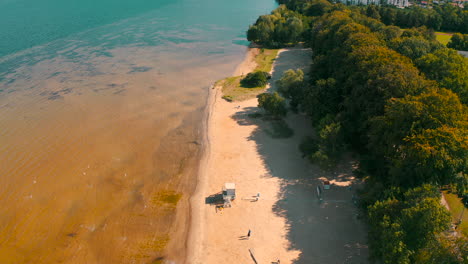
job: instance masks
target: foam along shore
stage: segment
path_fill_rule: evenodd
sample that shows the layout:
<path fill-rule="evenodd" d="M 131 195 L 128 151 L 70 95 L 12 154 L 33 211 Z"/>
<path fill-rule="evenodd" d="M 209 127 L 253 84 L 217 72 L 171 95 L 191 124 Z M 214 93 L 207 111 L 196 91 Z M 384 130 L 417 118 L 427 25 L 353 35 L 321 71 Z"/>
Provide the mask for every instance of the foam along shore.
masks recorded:
<path fill-rule="evenodd" d="M 238 102 L 228 102 L 222 99 L 222 91 L 215 87 L 211 92 L 206 116 L 205 151 L 200 168 L 199 181 L 195 193 L 191 199 L 191 225 L 188 242 L 188 254 L 186 262 L 192 264 L 237 263 L 273 263 L 280 259 L 280 264 L 289 263 L 367 263 L 366 231 L 363 225 L 357 218 L 357 209 L 352 203 L 355 181 L 352 173 L 354 162 L 348 158 L 330 172 L 324 172 L 301 157 L 298 146 L 302 138 L 313 130 L 306 116 L 289 113 L 286 119 L 287 124 L 295 131 L 293 137 L 280 139 L 271 137 L 269 133 L 269 121 L 248 117 L 258 111 L 256 98 Z M 276 89 L 274 82 L 279 79 L 285 70 L 301 68 L 306 72 L 310 62 L 311 50 L 302 48 L 280 49 L 272 71 L 271 85 L 267 87 L 270 91 Z M 219 210 L 209 202 L 210 197 L 219 193 L 225 182 L 232 182 L 236 184 L 237 199 L 232 203 L 232 207 Z M 250 51 L 234 75 L 250 72 L 255 68 L 255 51 Z M 324 191 L 322 203 L 317 197 L 316 188 L 324 179 L 328 179 L 332 184 L 331 189 Z M 260 199 L 251 199 L 259 193 Z"/>

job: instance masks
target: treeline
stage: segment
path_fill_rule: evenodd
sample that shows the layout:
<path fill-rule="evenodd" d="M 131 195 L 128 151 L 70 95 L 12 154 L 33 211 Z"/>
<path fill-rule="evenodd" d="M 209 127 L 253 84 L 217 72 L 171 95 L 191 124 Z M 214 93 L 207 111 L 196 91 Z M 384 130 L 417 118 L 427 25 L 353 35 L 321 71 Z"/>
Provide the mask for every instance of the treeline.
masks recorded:
<path fill-rule="evenodd" d="M 446 48 L 436 41 L 432 30 L 422 27 L 405 30 L 393 25 L 386 25 L 360 8 L 346 6 L 321 0 L 309 1 L 283 1 L 287 6 L 302 15 L 315 10 L 310 17 L 310 28 L 303 31 L 305 44 L 313 49 L 312 68 L 306 80 L 302 71 L 288 70 L 279 82 L 279 92 L 290 101 L 291 107 L 297 111 L 306 112 L 311 118 L 318 134 L 303 143 L 300 148 L 309 159 L 325 166 L 334 163 L 345 149 L 352 149 L 361 156 L 359 173 L 366 179 L 366 188 L 361 195 L 362 205 L 366 212 L 369 225 L 369 240 L 373 259 L 381 259 L 385 263 L 466 263 L 468 242 L 463 239 L 456 240 L 444 233 L 451 226 L 448 212 L 440 203 L 439 187 L 448 184 L 455 185 L 461 195 L 468 195 L 468 107 L 468 61 L 454 50 Z"/>
<path fill-rule="evenodd" d="M 247 32 L 247 38 L 248 40 L 267 47 L 273 48 L 297 44 L 299 42 L 304 40 L 304 32 L 309 29 L 310 19 L 299 13 L 288 9 L 284 6 L 280 6 L 269 15 L 264 15 L 259 17 L 254 25 L 250 26 Z"/>
<path fill-rule="evenodd" d="M 400 9 L 390 5 L 370 5 L 362 7 L 349 7 L 352 8 L 357 8 L 361 10 L 361 13 L 381 21 L 382 22 L 387 25 L 394 25 L 405 28 L 408 28 L 424 26 L 438 31 L 438 30 L 454 32 L 468 33 L 468 10 L 454 6 L 450 3 L 439 5 L 434 5 L 433 8 L 425 8 L 414 6 L 408 8 Z M 308 15 L 315 15 L 308 10 L 312 4 L 317 1 L 305 0 L 277 0 L 281 4 L 285 4 L 290 9 Z M 321 6 L 325 1 L 319 1 Z"/>
<path fill-rule="evenodd" d="M 453 32 L 468 33 L 468 10 L 464 10 L 448 3 L 441 5 L 435 5 L 432 9 L 414 6 L 409 8 L 399 9 L 393 6 L 377 6 L 371 5 L 367 7 L 366 12 L 369 13 L 369 9 L 375 9 L 379 12 L 372 17 L 378 19 L 387 25 L 395 25 L 401 27 L 407 28 L 425 26 L 432 29 Z"/>

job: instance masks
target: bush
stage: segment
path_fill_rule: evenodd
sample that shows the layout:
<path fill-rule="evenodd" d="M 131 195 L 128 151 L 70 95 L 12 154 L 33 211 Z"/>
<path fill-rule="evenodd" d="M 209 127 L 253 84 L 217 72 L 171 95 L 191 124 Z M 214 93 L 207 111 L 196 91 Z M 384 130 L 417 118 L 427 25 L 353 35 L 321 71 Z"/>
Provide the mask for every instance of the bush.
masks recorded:
<path fill-rule="evenodd" d="M 268 113 L 275 117 L 282 117 L 286 115 L 287 113 L 286 103 L 284 98 L 280 96 L 277 92 L 276 92 L 272 94 L 270 93 L 263 93 L 257 96 L 258 100 L 258 107 L 262 108 Z"/>
<path fill-rule="evenodd" d="M 258 72 L 248 73 L 246 77 L 241 80 L 241 86 L 249 88 L 258 87 L 262 87 L 266 85 L 270 77 L 269 73 L 261 71 L 256 71 Z"/>

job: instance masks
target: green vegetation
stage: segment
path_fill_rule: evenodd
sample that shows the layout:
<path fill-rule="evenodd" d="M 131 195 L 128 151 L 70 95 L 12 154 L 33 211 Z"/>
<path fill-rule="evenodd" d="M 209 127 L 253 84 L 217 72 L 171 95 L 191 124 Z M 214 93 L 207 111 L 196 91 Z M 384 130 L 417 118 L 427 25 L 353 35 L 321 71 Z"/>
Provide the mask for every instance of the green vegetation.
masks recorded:
<path fill-rule="evenodd" d="M 447 47 L 452 48 L 457 50 L 468 51 L 468 34 L 462 34 L 456 33 L 452 35 L 452 37 L 447 45 Z"/>
<path fill-rule="evenodd" d="M 257 65 L 254 71 L 270 72 L 272 69 L 272 67 L 278 53 L 279 49 L 266 49 L 262 48 L 261 50 L 260 48 L 260 53 L 255 57 L 255 61 Z"/>
<path fill-rule="evenodd" d="M 365 213 L 368 225 L 372 258 L 383 263 L 464 263 L 468 261 L 466 240 L 450 238 L 444 234 L 450 227 L 451 218 L 448 211 L 440 203 L 440 187 L 447 184 L 455 185 L 460 195 L 467 195 L 468 178 L 465 173 L 468 168 L 468 60 L 438 42 L 433 30 L 468 32 L 468 12 L 447 4 L 430 9 L 414 7 L 401 10 L 386 6 L 347 7 L 341 4 L 332 4 L 322 0 L 279 0 L 283 5 L 270 15 L 261 17 L 251 28 L 254 32 L 252 40 L 267 46 L 286 46 L 293 42 L 292 38 L 280 39 L 276 33 L 279 26 L 289 30 L 286 21 L 294 17 L 303 21 L 299 39 L 313 49 L 312 68 L 306 79 L 300 71 L 288 70 L 278 83 L 280 93 L 291 102 L 292 107 L 311 116 L 316 131 L 301 144 L 300 148 L 304 156 L 324 167 L 331 167 L 340 157 L 340 153 L 350 149 L 360 156 L 359 173 L 365 181 L 365 188 L 360 194 L 360 204 Z M 283 104 L 278 95 L 261 95 L 262 107 L 269 104 Z"/>
<path fill-rule="evenodd" d="M 448 44 L 452 36 L 453 35 L 449 33 L 439 32 L 435 32 L 436 40 L 440 42 L 441 44 L 446 45 Z"/>
<path fill-rule="evenodd" d="M 275 48 L 287 45 L 294 45 L 303 40 L 304 38 L 303 33 L 308 27 L 309 22 L 306 17 L 296 12 L 289 10 L 285 6 L 281 6 L 273 11 L 271 15 L 260 16 L 254 25 L 250 26 L 247 32 L 247 38 L 248 40 L 267 47 Z"/>
<path fill-rule="evenodd" d="M 257 96 L 258 100 L 258 107 L 263 109 L 270 115 L 276 118 L 280 118 L 286 116 L 287 112 L 286 103 L 285 99 L 282 97 L 276 92 L 272 93 L 263 93 Z"/>
<path fill-rule="evenodd" d="M 241 79 L 240 83 L 242 87 L 251 88 L 259 87 L 263 87 L 267 84 L 268 80 L 270 77 L 268 73 L 266 72 L 260 71 L 257 71 L 249 73 L 248 72 L 247 76 L 242 79 Z"/>
<path fill-rule="evenodd" d="M 396 190 L 389 196 L 369 206 L 368 211 L 370 225 L 369 238 L 369 242 L 373 249 L 372 253 L 372 257 L 376 259 L 380 259 L 385 263 L 415 263 L 411 256 L 416 252 L 427 247 L 428 243 L 436 239 L 436 235 L 448 228 L 450 223 L 450 217 L 448 212 L 440 203 L 440 194 L 436 187 L 428 185 L 423 186 L 411 189 L 403 193 Z"/>
<path fill-rule="evenodd" d="M 449 49 L 439 49 L 418 59 L 416 63 L 421 72 L 425 73 L 428 78 L 437 81 L 441 87 L 447 88 L 456 93 L 464 104 L 468 104 L 468 60 L 464 57 L 458 54 L 455 50 Z"/>
<path fill-rule="evenodd" d="M 298 97 L 295 95 L 300 94 L 300 90 L 302 87 L 304 80 L 304 75 L 303 71 L 299 69 L 295 71 L 290 69 L 285 71 L 281 79 L 277 81 L 278 91 L 284 96 L 289 99 L 291 99 L 290 104 L 292 109 L 296 112 L 297 108 L 298 102 L 292 99 Z"/>
<path fill-rule="evenodd" d="M 468 210 L 466 210 L 462 201 L 458 196 L 458 195 L 444 191 L 443 194 L 448 205 L 449 205 L 450 211 L 452 218 L 452 222 L 458 224 L 460 219 L 461 219 L 461 223 L 457 228 L 464 236 L 468 238 Z"/>
<path fill-rule="evenodd" d="M 230 77 L 220 80 L 215 83 L 215 86 L 222 86 L 223 98 L 224 99 L 231 102 L 234 101 L 240 101 L 249 99 L 254 98 L 259 94 L 265 90 L 265 84 L 257 87 L 248 87 L 241 85 L 241 81 L 243 76 L 233 76 L 235 77 Z M 255 58 L 256 66 L 254 72 L 270 72 L 272 68 L 273 63 L 278 53 L 279 49 L 260 49 L 259 55 L 258 53 Z"/>
<path fill-rule="evenodd" d="M 438 5 L 431 9 L 414 6 L 409 8 L 401 9 L 390 6 L 384 6 L 376 7 L 381 17 L 380 20 L 387 25 L 394 25 L 405 28 L 425 26 L 436 31 L 468 33 L 468 11 L 447 3 L 448 4 Z"/>

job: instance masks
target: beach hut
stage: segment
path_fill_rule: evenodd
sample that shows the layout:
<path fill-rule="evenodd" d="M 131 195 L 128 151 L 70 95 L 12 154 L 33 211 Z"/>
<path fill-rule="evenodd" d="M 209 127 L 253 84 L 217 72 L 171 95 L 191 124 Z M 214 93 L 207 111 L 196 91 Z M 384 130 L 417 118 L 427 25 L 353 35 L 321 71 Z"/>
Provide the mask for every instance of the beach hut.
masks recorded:
<path fill-rule="evenodd" d="M 323 182 L 323 186 L 324 190 L 329 190 L 330 188 L 330 181 L 326 180 L 324 181 Z"/>
<path fill-rule="evenodd" d="M 235 199 L 235 184 L 233 183 L 225 183 L 224 187 L 223 188 L 223 199 L 226 200 L 231 200 L 231 201 Z"/>
<path fill-rule="evenodd" d="M 225 183 L 222 193 L 224 202 L 224 207 L 231 207 L 231 201 L 235 199 L 235 184 L 233 183 Z"/>

